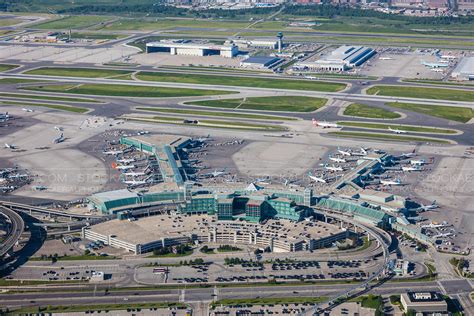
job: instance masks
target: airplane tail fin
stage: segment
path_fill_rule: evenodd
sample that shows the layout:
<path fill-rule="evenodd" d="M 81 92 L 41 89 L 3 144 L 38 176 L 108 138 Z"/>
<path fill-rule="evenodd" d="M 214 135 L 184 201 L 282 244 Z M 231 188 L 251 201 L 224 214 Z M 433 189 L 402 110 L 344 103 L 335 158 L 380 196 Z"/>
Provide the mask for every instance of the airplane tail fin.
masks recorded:
<path fill-rule="evenodd" d="M 436 205 L 437 203 L 437 201 L 435 199 L 432 203 L 432 205 Z"/>

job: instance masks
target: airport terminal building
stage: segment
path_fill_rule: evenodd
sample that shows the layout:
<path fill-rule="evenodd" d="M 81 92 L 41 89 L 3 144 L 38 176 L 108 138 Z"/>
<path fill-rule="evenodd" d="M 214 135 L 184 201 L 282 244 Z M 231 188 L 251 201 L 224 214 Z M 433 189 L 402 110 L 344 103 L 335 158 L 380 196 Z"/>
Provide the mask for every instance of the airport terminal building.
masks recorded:
<path fill-rule="evenodd" d="M 376 52 L 373 48 L 360 46 L 341 46 L 327 55 L 322 57 L 318 60 L 298 63 L 293 66 L 293 70 L 311 70 L 316 71 L 339 72 L 351 69 L 360 66 L 376 54 Z"/>

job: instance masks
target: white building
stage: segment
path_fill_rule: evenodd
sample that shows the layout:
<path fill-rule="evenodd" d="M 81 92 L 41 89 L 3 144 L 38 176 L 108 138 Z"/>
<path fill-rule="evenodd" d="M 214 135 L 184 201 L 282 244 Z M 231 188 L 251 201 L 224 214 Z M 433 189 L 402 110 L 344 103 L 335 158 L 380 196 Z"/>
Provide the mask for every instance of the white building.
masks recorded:
<path fill-rule="evenodd" d="M 451 77 L 458 80 L 474 80 L 474 57 L 463 57 L 451 74 Z"/>
<path fill-rule="evenodd" d="M 293 69 L 298 70 L 312 70 L 321 71 L 338 72 L 350 69 L 359 66 L 376 54 L 376 51 L 372 48 L 360 46 L 348 46 L 344 45 L 333 51 L 329 55 L 325 56 L 314 62 L 302 62 L 294 65 Z"/>
<path fill-rule="evenodd" d="M 175 41 L 167 41 L 151 42 L 146 44 L 146 53 L 165 52 L 169 53 L 172 55 L 204 56 L 218 55 L 224 57 L 228 58 L 232 58 L 236 56 L 239 52 L 238 48 L 235 44 L 231 43 L 223 45 L 202 44 L 192 43 L 182 40 Z"/>

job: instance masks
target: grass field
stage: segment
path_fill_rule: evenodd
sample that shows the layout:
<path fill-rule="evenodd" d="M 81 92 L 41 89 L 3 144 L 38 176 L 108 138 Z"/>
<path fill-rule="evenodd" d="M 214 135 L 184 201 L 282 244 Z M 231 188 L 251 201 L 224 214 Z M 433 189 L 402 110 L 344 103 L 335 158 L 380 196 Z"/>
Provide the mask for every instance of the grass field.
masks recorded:
<path fill-rule="evenodd" d="M 70 16 L 62 18 L 56 20 L 48 21 L 38 24 L 31 26 L 32 28 L 49 30 L 74 29 L 81 29 L 85 28 L 111 20 L 113 17 L 104 16 L 82 15 L 76 16 Z"/>
<path fill-rule="evenodd" d="M 395 125 L 375 123 L 365 122 L 349 122 L 343 121 L 336 123 L 342 126 L 353 127 L 357 127 L 373 129 L 379 129 L 388 130 L 389 128 L 394 129 L 399 129 L 407 131 L 416 132 L 430 133 L 445 134 L 455 134 L 458 132 L 451 129 L 447 129 L 431 127 L 414 126 L 402 125 Z"/>
<path fill-rule="evenodd" d="M 73 32 L 71 35 L 72 40 L 73 39 L 81 39 L 100 40 L 113 40 L 125 37 L 124 35 L 113 34 L 93 33 L 88 33 L 84 32 L 84 33 Z"/>
<path fill-rule="evenodd" d="M 449 86 L 469 87 L 474 87 L 474 84 L 465 83 L 457 82 L 448 82 L 439 80 L 421 79 L 403 79 L 402 82 L 419 83 L 436 85 Z"/>
<path fill-rule="evenodd" d="M 191 89 L 158 87 L 136 86 L 119 85 L 109 84 L 85 84 L 81 85 L 57 85 L 29 87 L 23 89 L 38 91 L 42 91 L 62 93 L 90 95 L 114 96 L 135 97 L 174 97 L 197 96 L 216 95 L 232 93 L 227 91 Z"/>
<path fill-rule="evenodd" d="M 339 91 L 345 88 L 346 84 L 318 81 L 279 79 L 274 79 L 258 78 L 233 76 L 190 74 L 165 73 L 157 72 L 141 72 L 136 75 L 138 79 L 149 81 L 176 82 L 184 83 L 201 84 L 232 86 L 241 86 L 259 88 L 279 89 L 300 90 L 335 92 Z"/>
<path fill-rule="evenodd" d="M 273 97 L 253 97 L 244 99 L 234 99 L 214 100 L 190 102 L 187 104 L 210 107 L 225 108 L 231 108 L 272 111 L 297 112 L 312 112 L 322 107 L 327 103 L 327 99 L 306 97 L 290 96 L 277 96 Z"/>
<path fill-rule="evenodd" d="M 88 108 L 78 107 L 66 105 L 53 104 L 35 103 L 16 102 L 14 101 L 0 101 L 0 104 L 12 106 L 33 107 L 43 107 L 52 109 L 57 110 L 65 111 L 75 113 L 84 113 L 90 110 Z"/>
<path fill-rule="evenodd" d="M 155 31 L 160 29 L 169 30 L 179 27 L 185 28 L 215 28 L 219 29 L 238 28 L 244 28 L 252 22 L 244 21 L 211 20 L 209 19 L 172 19 L 160 18 L 154 20 L 132 19 L 121 19 L 107 25 L 102 29 L 107 30 L 151 30 Z"/>
<path fill-rule="evenodd" d="M 93 99 L 79 98 L 57 97 L 55 96 L 42 95 L 36 94 L 37 95 L 29 94 L 5 93 L 4 93 L 0 92 L 0 98 L 16 98 L 27 99 L 44 100 L 55 101 L 72 102 L 93 103 L 102 103 Z"/>
<path fill-rule="evenodd" d="M 132 303 L 110 304 L 79 305 L 60 305 L 56 306 L 36 307 L 27 307 L 15 310 L 10 313 L 7 313 L 7 315 L 12 315 L 25 314 L 34 313 L 32 314 L 41 313 L 64 313 L 100 311 L 104 311 L 121 310 L 133 309 L 136 310 L 160 308 L 179 307 L 183 308 L 186 306 L 181 303 L 166 302 L 160 303 Z"/>
<path fill-rule="evenodd" d="M 114 76 L 124 75 L 131 74 L 133 71 L 110 69 L 82 68 L 73 68 L 51 67 L 44 67 L 35 69 L 25 72 L 25 74 L 34 75 L 57 76 L 73 77 L 88 78 L 104 78 Z"/>
<path fill-rule="evenodd" d="M 18 65 L 4 64 L 0 64 L 0 72 L 2 72 L 10 70 L 18 67 Z M 1 22 L 1 18 L 0 20 Z"/>
<path fill-rule="evenodd" d="M 275 116 L 254 114 L 233 112 L 227 112 L 205 111 L 200 110 L 180 109 L 165 108 L 145 107 L 140 107 L 136 110 L 166 113 L 188 115 L 211 116 L 216 117 L 239 118 L 247 119 L 270 120 L 296 120 L 295 118 L 279 116 Z"/>
<path fill-rule="evenodd" d="M 149 122 L 171 124 L 191 126 L 208 127 L 228 129 L 248 130 L 269 131 L 285 131 L 286 128 L 276 125 L 272 125 L 252 123 L 235 121 L 215 120 L 199 120 L 199 124 L 189 124 L 183 123 L 183 118 L 181 117 L 157 116 L 147 118 L 149 117 L 132 117 L 126 118 L 131 120 Z"/>
<path fill-rule="evenodd" d="M 394 119 L 402 117 L 400 114 L 380 108 L 367 105 L 358 103 L 352 103 L 344 110 L 343 114 L 345 115 L 359 117 L 379 119 Z"/>
<path fill-rule="evenodd" d="M 392 141 L 409 142 L 427 142 L 434 143 L 449 144 L 450 142 L 446 140 L 433 138 L 410 136 L 404 136 L 392 134 L 386 134 L 363 132 L 341 131 L 337 131 L 335 132 L 329 132 L 328 134 L 340 137 L 357 138 L 367 139 L 384 140 Z"/>
<path fill-rule="evenodd" d="M 367 94 L 372 95 L 378 95 L 400 97 L 420 98 L 429 99 L 444 100 L 461 101 L 472 102 L 474 99 L 474 91 L 461 90 L 418 87 L 385 86 L 375 86 L 367 89 Z"/>
<path fill-rule="evenodd" d="M 0 84 L 13 84 L 30 83 L 36 83 L 45 82 L 40 80 L 26 79 L 8 78 L 3 78 L 1 79 L 0 80 Z"/>
<path fill-rule="evenodd" d="M 425 114 L 436 117 L 442 118 L 459 122 L 465 123 L 474 118 L 474 112 L 471 108 L 463 107 L 444 106 L 436 105 L 414 104 L 410 103 L 390 102 L 385 104 L 387 105 L 398 108 Z"/>

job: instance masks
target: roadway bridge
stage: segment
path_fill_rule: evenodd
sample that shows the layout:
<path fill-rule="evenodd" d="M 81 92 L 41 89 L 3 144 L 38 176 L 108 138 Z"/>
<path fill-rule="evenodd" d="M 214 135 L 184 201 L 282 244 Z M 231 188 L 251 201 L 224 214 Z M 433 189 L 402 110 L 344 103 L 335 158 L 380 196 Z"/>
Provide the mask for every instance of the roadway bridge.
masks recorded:
<path fill-rule="evenodd" d="M 0 259 L 15 247 L 14 246 L 18 241 L 25 228 L 24 222 L 20 215 L 19 215 L 14 211 L 10 209 L 0 205 L 0 214 L 9 220 L 11 224 L 11 228 L 8 232 L 7 238 L 1 243 L 0 248 Z"/>
<path fill-rule="evenodd" d="M 111 215 L 98 215 L 82 214 L 66 212 L 53 210 L 41 207 L 24 204 L 13 202 L 1 201 L 0 204 L 1 205 L 12 210 L 24 212 L 30 215 L 34 212 L 35 213 L 39 213 L 44 214 L 50 216 L 65 217 L 71 219 L 69 220 L 76 219 L 80 220 L 103 219 L 109 219 Z"/>

